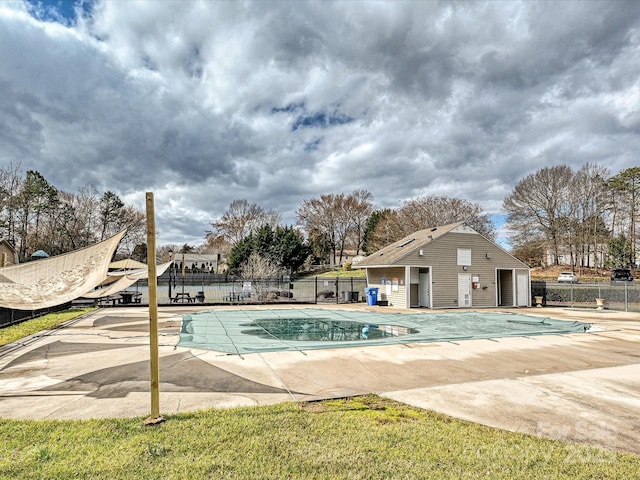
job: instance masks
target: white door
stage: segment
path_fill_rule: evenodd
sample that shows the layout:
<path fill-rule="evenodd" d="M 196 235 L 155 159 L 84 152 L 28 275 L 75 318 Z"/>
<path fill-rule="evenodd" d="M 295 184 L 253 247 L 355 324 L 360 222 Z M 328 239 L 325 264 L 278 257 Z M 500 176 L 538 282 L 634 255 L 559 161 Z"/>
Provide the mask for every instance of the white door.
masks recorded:
<path fill-rule="evenodd" d="M 471 295 L 471 274 L 458 274 L 458 307 L 471 307 L 472 302 Z"/>
<path fill-rule="evenodd" d="M 430 307 L 430 273 L 419 273 L 419 307 Z"/>
<path fill-rule="evenodd" d="M 524 307 L 528 306 L 529 293 L 528 284 L 528 276 L 519 274 L 517 277 L 517 307 Z"/>

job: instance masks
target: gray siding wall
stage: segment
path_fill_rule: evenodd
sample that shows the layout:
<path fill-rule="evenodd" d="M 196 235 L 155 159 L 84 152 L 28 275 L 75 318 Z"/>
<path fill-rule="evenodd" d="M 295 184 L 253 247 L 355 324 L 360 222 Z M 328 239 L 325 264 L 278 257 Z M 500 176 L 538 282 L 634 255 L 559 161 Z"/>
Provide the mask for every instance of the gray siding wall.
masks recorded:
<path fill-rule="evenodd" d="M 432 266 L 432 288 L 433 308 L 454 308 L 458 306 L 458 274 L 464 273 L 479 277 L 479 289 L 472 289 L 472 307 L 495 307 L 497 291 L 496 281 L 496 269 L 516 269 L 529 272 L 523 264 L 493 243 L 478 234 L 472 233 L 460 233 L 450 232 L 423 247 L 423 255 L 419 256 L 419 246 L 402 260 L 403 264 L 415 266 Z M 467 271 L 457 264 L 457 248 L 464 248 L 471 249 L 472 259 Z M 488 252 L 491 258 L 487 258 Z M 374 271 L 380 269 L 370 269 Z"/>
<path fill-rule="evenodd" d="M 0 245 L 0 262 L 3 252 L 5 255 L 5 266 L 13 265 L 18 264 L 18 257 L 17 253 L 12 250 L 2 242 Z"/>
<path fill-rule="evenodd" d="M 369 287 L 379 287 L 378 300 L 385 299 L 389 301 L 389 305 L 399 308 L 409 308 L 406 304 L 406 285 L 404 284 L 405 280 L 405 267 L 391 267 L 387 268 L 367 268 L 367 279 Z M 392 291 L 391 295 L 386 295 L 386 287 L 381 284 L 382 277 L 387 281 L 391 281 L 395 276 L 403 283 L 399 285 L 398 291 Z"/>

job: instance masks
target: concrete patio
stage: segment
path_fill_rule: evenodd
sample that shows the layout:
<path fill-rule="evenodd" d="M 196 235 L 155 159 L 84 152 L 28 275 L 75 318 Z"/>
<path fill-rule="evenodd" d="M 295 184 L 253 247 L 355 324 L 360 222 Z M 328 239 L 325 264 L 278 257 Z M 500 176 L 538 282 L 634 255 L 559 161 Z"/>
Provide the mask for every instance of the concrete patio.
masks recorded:
<path fill-rule="evenodd" d="M 159 309 L 160 353 L 160 407 L 163 415 L 200 409 L 271 404 L 286 401 L 304 401 L 350 396 L 371 392 L 422 408 L 432 409 L 455 417 L 503 429 L 599 446 L 640 454 L 640 314 L 609 311 L 544 308 L 517 309 L 520 313 L 593 323 L 592 333 L 357 347 L 235 355 L 177 346 L 182 314 L 212 308 L 192 304 Z M 16 419 L 68 419 L 148 416 L 150 412 L 148 308 L 119 307 L 99 310 L 55 330 L 40 333 L 0 349 L 0 417 Z M 358 304 L 316 307 L 320 308 L 392 310 Z"/>

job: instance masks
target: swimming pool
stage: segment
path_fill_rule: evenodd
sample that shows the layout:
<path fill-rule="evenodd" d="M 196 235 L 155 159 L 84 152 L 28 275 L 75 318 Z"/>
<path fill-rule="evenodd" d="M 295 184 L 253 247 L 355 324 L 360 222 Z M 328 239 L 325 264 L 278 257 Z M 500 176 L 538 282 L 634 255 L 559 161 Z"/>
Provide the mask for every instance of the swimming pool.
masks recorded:
<path fill-rule="evenodd" d="M 423 313 L 412 314 L 385 313 L 351 310 L 305 308 L 301 309 L 254 309 L 212 310 L 183 316 L 178 346 L 220 351 L 231 354 L 243 354 L 259 352 L 315 349 L 411 343 L 454 341 L 474 339 L 578 333 L 587 332 L 591 325 L 587 323 L 566 321 L 515 313 L 489 312 Z"/>

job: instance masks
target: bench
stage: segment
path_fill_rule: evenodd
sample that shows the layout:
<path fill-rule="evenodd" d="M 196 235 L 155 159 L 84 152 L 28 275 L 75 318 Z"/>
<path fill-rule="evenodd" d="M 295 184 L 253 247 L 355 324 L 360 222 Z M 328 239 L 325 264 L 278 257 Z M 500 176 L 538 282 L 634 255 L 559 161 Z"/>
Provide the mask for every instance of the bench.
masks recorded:
<path fill-rule="evenodd" d="M 246 297 L 242 293 L 238 292 L 234 292 L 229 294 L 222 297 L 224 301 L 235 302 L 242 300 Z"/>

